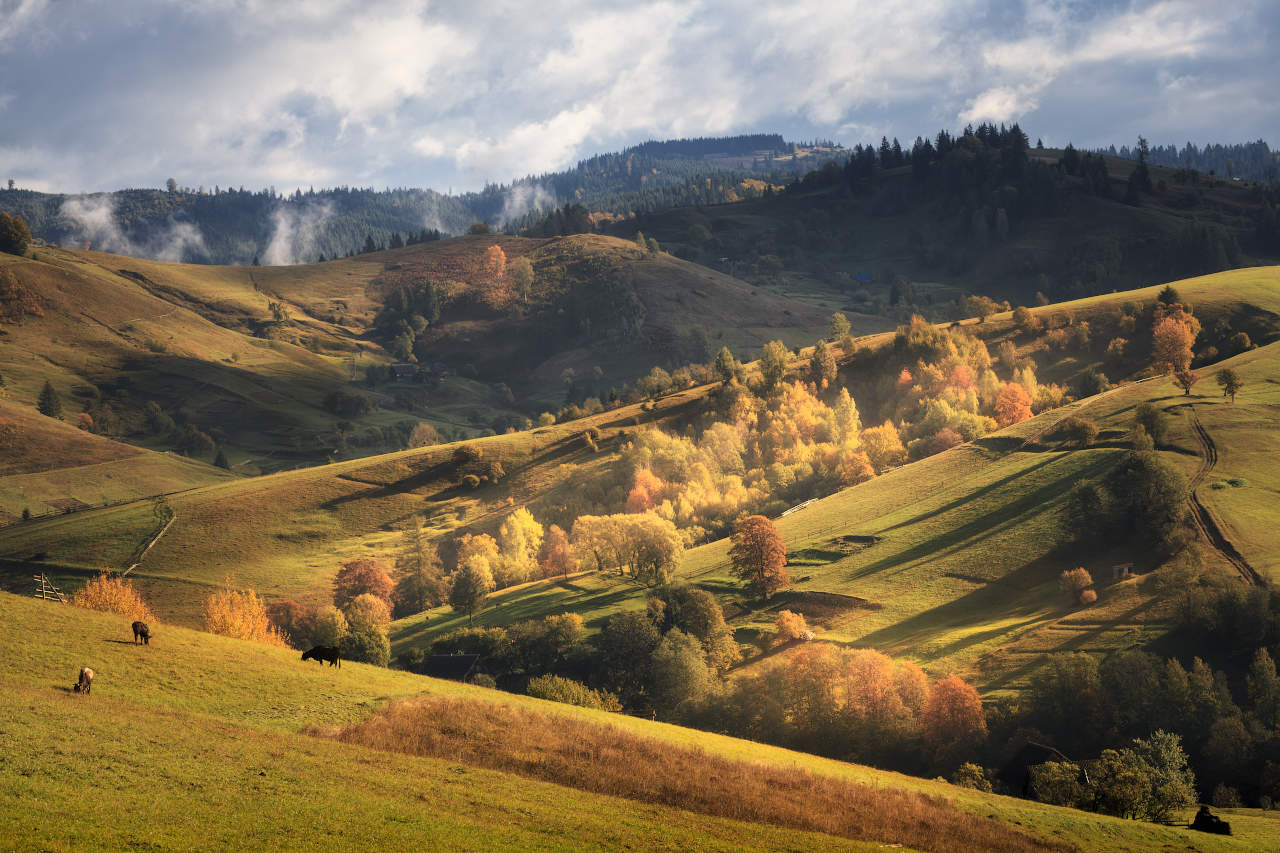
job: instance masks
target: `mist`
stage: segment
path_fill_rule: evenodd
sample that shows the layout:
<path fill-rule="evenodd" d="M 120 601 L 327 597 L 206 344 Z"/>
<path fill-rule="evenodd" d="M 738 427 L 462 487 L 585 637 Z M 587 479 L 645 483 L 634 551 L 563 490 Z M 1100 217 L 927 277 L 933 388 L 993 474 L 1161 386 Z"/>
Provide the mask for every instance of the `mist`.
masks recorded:
<path fill-rule="evenodd" d="M 208 250 L 199 228 L 190 223 L 171 220 L 155 230 L 144 239 L 133 239 L 120 228 L 115 215 L 116 200 L 113 194 L 96 196 L 78 196 L 67 199 L 60 207 L 60 216 L 74 223 L 75 227 L 68 241 L 77 246 L 106 252 L 167 262 L 197 262 L 208 258 Z"/>
<path fill-rule="evenodd" d="M 507 192 L 503 207 L 499 215 L 499 224 L 504 226 L 512 221 L 517 220 L 536 210 L 548 210 L 557 207 L 557 197 L 542 184 L 526 183 L 514 184 Z"/>
<path fill-rule="evenodd" d="M 317 202 L 309 201 L 299 209 L 285 205 L 278 206 L 272 214 L 272 231 L 270 239 L 261 259 L 267 266 L 283 266 L 315 262 L 319 255 L 318 246 L 320 230 L 328 219 L 333 216 L 333 205 L 327 201 Z"/>

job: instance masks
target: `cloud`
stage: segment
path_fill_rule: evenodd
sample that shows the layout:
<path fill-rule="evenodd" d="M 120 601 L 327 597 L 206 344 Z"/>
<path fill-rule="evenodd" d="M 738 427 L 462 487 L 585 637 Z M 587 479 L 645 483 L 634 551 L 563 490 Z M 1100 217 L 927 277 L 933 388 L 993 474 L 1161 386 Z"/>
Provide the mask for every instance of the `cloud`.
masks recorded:
<path fill-rule="evenodd" d="M 83 4 L 74 16 L 46 0 L 0 0 L 0 178 L 11 174 L 25 185 L 80 191 L 161 185 L 170 175 L 187 185 L 295 188 L 316 185 L 476 187 L 570 166 L 578 159 L 650 138 L 776 131 L 793 138 L 834 137 L 849 144 L 889 135 L 904 139 L 973 121 L 1020 121 L 1031 134 L 1098 145 L 1168 131 L 1175 141 L 1259 137 L 1280 127 L 1280 105 L 1268 95 L 1280 6 L 1269 0 L 1242 0 L 1215 8 L 1190 0 L 918 0 L 910 5 L 853 0 L 547 0 L 541 4 L 495 0 L 479 6 L 458 0 L 210 0 L 197 4 L 144 0 Z M 1208 92 L 1230 92 L 1226 105 L 1207 102 Z"/>

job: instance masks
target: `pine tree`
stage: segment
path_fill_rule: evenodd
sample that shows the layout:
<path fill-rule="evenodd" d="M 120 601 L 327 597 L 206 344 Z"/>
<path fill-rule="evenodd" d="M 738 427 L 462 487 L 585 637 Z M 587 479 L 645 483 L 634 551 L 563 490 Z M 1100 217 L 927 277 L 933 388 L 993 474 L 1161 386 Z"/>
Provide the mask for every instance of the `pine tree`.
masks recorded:
<path fill-rule="evenodd" d="M 47 379 L 39 396 L 37 407 L 40 413 L 51 418 L 61 418 L 62 412 L 61 398 Z"/>

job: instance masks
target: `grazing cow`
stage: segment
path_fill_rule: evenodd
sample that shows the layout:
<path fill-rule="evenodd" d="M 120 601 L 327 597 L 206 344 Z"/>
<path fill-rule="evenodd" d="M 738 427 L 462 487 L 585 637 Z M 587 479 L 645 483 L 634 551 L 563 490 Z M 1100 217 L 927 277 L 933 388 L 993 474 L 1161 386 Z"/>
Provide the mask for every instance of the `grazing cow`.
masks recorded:
<path fill-rule="evenodd" d="M 83 667 L 80 672 L 78 681 L 73 687 L 74 693 L 82 693 L 87 695 L 91 693 L 91 688 L 94 677 L 94 671 L 87 667 Z"/>
<path fill-rule="evenodd" d="M 336 647 L 322 646 L 316 646 L 303 653 L 301 657 L 302 661 L 313 660 L 322 663 L 327 661 L 332 666 L 338 666 L 340 669 L 340 649 Z"/>
<path fill-rule="evenodd" d="M 148 645 L 151 634 L 148 625 L 141 621 L 133 621 L 132 626 L 135 644 L 141 642 Z"/>

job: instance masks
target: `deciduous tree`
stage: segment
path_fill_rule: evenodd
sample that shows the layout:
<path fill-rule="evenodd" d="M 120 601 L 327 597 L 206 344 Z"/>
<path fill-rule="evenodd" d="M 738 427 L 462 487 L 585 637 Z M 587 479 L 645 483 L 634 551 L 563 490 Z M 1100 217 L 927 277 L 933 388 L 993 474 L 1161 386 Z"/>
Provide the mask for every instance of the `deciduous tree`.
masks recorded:
<path fill-rule="evenodd" d="M 1240 391 L 1244 384 L 1238 372 L 1232 368 L 1223 368 L 1218 371 L 1216 378 L 1217 383 L 1223 390 L 1223 396 L 1230 396 L 1232 404 L 1234 402 L 1236 394 Z"/>
<path fill-rule="evenodd" d="M 736 523 L 729 554 L 735 574 L 745 581 L 748 589 L 752 594 L 768 599 L 778 589 L 790 583 L 790 578 L 785 569 L 787 562 L 785 545 L 779 532 L 771 520 L 762 515 L 751 515 Z"/>
<path fill-rule="evenodd" d="M 932 685 L 922 719 L 922 728 L 926 741 L 932 745 L 943 760 L 960 758 L 980 744 L 987 732 L 986 721 L 979 695 L 973 687 L 955 675 L 950 675 Z"/>
<path fill-rule="evenodd" d="M 367 593 L 378 597 L 390 607 L 390 603 L 394 598 L 395 585 L 384 565 L 371 559 L 361 558 L 343 563 L 335 577 L 333 599 L 335 605 L 345 610 L 348 604 L 359 595 Z"/>
<path fill-rule="evenodd" d="M 1179 387 L 1183 389 L 1185 395 L 1189 396 L 1191 389 L 1201 378 L 1198 372 L 1187 368 L 1174 372 L 1174 383 Z"/>

